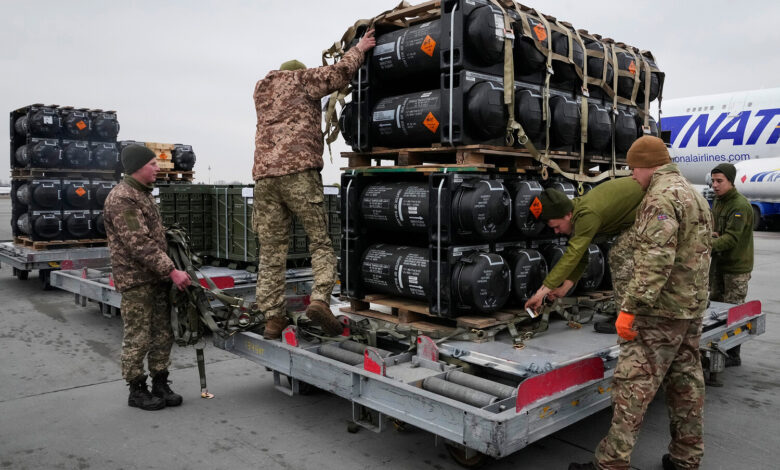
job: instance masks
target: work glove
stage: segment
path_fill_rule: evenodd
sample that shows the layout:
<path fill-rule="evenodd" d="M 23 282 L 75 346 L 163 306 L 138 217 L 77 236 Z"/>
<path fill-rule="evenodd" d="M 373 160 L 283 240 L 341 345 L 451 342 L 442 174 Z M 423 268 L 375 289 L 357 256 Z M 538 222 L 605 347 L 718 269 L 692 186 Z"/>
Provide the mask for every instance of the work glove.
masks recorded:
<path fill-rule="evenodd" d="M 622 338 L 628 341 L 634 340 L 638 332 L 632 329 L 635 316 L 633 314 L 621 311 L 620 312 L 615 323 L 617 334 Z"/>

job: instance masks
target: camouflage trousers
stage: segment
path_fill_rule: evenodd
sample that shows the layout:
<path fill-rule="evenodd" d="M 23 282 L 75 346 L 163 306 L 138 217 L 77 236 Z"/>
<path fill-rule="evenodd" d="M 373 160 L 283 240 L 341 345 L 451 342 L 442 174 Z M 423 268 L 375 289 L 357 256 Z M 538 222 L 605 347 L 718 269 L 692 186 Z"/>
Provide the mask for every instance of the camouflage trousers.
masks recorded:
<path fill-rule="evenodd" d="M 311 254 L 314 284 L 310 300 L 320 300 L 329 305 L 331 293 L 337 278 L 337 261 L 328 231 L 326 210 L 324 206 L 324 196 L 321 176 L 318 170 L 312 169 L 294 174 L 260 179 L 255 182 L 254 199 L 253 226 L 260 244 L 260 254 L 256 295 L 257 306 L 268 317 L 285 315 L 285 272 L 292 215 L 296 216 L 301 222 L 309 239 L 309 250 Z"/>
<path fill-rule="evenodd" d="M 637 337 L 632 341 L 619 340 L 620 353 L 614 374 L 612 388 L 613 416 L 609 432 L 596 448 L 595 461 L 598 469 L 629 469 L 630 457 L 647 408 L 652 401 L 659 387 L 663 384 L 670 423 L 671 437 L 669 452 L 678 469 L 698 469 L 703 453 L 703 428 L 704 380 L 699 349 L 699 344 L 702 328 L 702 319 L 679 320 L 637 314 L 634 321 Z"/>
<path fill-rule="evenodd" d="M 611 274 L 616 310 L 619 310 L 628 285 L 633 276 L 634 265 L 634 261 L 632 245 L 632 229 L 628 229 L 619 235 L 610 249 L 608 256 L 608 264 Z"/>
<path fill-rule="evenodd" d="M 751 279 L 751 273 L 732 274 L 723 272 L 718 269 L 715 262 L 712 262 L 710 272 L 710 300 L 733 304 L 740 304 L 745 302 L 747 294 L 749 280 Z"/>
<path fill-rule="evenodd" d="M 170 354 L 174 341 L 173 333 L 171 325 L 171 306 L 169 297 L 171 286 L 170 282 L 155 282 L 131 288 L 123 292 L 120 305 L 124 331 L 121 358 L 122 377 L 129 382 L 144 373 L 144 359 L 148 357 L 149 374 L 153 376 L 158 372 L 165 370 L 170 366 Z"/>

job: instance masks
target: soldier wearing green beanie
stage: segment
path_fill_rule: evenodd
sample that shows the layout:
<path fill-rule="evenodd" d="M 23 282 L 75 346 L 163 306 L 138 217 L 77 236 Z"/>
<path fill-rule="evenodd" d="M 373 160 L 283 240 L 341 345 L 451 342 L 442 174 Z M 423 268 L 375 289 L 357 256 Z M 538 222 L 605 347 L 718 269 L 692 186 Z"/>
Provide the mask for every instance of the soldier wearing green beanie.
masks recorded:
<path fill-rule="evenodd" d="M 582 197 L 570 199 L 561 191 L 551 188 L 546 188 L 538 198 L 542 206 L 539 219 L 543 221 L 558 234 L 570 236 L 565 253 L 549 273 L 536 293 L 526 302 L 525 307 L 538 310 L 545 297 L 552 299 L 564 296 L 568 293 L 586 269 L 588 261 L 587 253 L 590 244 L 622 233 L 634 223 L 636 209 L 645 194 L 638 184 L 630 178 L 619 178 L 598 185 Z M 630 264 L 622 261 L 630 261 L 631 257 L 626 251 L 627 237 L 619 236 L 609 255 L 609 260 L 616 296 L 620 297 L 624 285 L 630 277 Z M 597 323 L 597 331 L 614 332 L 614 321 Z"/>
<path fill-rule="evenodd" d="M 754 260 L 753 229 L 753 211 L 750 202 L 734 187 L 737 171 L 735 166 L 729 163 L 720 163 L 711 172 L 712 188 L 716 196 L 712 209 L 714 220 L 714 230 L 712 244 L 712 260 L 710 272 L 710 300 L 734 304 L 740 304 L 745 302 Z M 741 365 L 740 346 L 731 349 L 726 360 L 726 367 Z M 710 374 L 709 385 L 720 385 L 716 377 Z"/>
<path fill-rule="evenodd" d="M 286 310 L 284 293 L 287 250 L 289 245 L 289 226 L 293 215 L 303 223 L 308 238 L 314 281 L 306 316 L 328 335 L 340 335 L 344 328 L 330 309 L 331 292 L 337 280 L 337 261 L 325 222 L 327 218 L 323 200 L 322 170 L 323 166 L 322 99 L 347 86 L 376 43 L 373 30 L 368 30 L 335 64 L 308 69 L 298 60 L 285 61 L 278 70 L 273 70 L 255 84 L 253 97 L 257 118 L 252 176 L 255 182 L 254 197 L 253 227 L 259 238 L 260 246 L 258 277 L 264 280 L 256 285 L 256 307 L 267 319 L 263 333 L 265 339 L 279 339 L 290 322 Z"/>
<path fill-rule="evenodd" d="M 182 396 L 171 391 L 169 379 L 170 353 L 174 342 L 170 312 L 170 293 L 172 284 L 181 290 L 190 285 L 191 279 L 185 271 L 178 270 L 167 253 L 165 230 L 152 192 L 158 169 L 155 152 L 142 145 L 130 145 L 122 150 L 121 159 L 124 170 L 124 180 L 113 188 L 106 198 L 103 212 L 115 286 L 121 294 L 121 306 L 123 325 L 122 353 L 120 359 L 122 375 L 130 389 L 127 405 L 145 410 L 158 410 L 168 406 L 179 406 L 182 402 Z M 144 364 L 146 360 L 152 381 L 152 390 L 148 390 Z"/>

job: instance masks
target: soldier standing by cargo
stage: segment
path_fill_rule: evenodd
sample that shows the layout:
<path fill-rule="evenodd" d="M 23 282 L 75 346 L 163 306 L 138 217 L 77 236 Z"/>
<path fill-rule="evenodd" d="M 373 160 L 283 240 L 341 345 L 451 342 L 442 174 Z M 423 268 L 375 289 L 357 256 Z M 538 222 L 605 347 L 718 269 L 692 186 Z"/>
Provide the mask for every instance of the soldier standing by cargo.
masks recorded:
<path fill-rule="evenodd" d="M 179 406 L 183 398 L 171 390 L 168 381 L 171 349 L 174 341 L 170 315 L 171 308 L 169 296 L 172 281 L 181 291 L 191 283 L 187 272 L 175 269 L 174 264 L 167 254 L 167 244 L 161 217 L 151 192 L 158 170 L 155 153 L 143 146 L 132 145 L 123 149 L 121 156 L 125 177 L 107 196 L 104 207 L 105 224 L 115 286 L 122 295 L 121 308 L 124 330 L 121 360 L 122 376 L 130 385 L 129 406 L 149 410 L 156 410 L 169 406 Z M 152 392 L 148 391 L 143 361 L 148 357 L 149 372 L 152 378 Z"/>
<path fill-rule="evenodd" d="M 538 310 L 546 297 L 552 300 L 566 295 L 582 275 L 588 265 L 588 249 L 594 238 L 604 238 L 621 233 L 609 253 L 609 266 L 611 270 L 616 300 L 616 305 L 620 305 L 620 300 L 631 277 L 632 269 L 632 255 L 630 248 L 629 228 L 634 224 L 636 210 L 645 194 L 643 189 L 632 178 L 619 178 L 599 185 L 582 197 L 570 199 L 562 192 L 553 188 L 547 188 L 539 197 L 542 208 L 538 217 L 557 233 L 570 236 L 565 253 L 543 281 L 542 287 L 526 302 L 525 307 Z M 597 322 L 597 331 L 614 332 L 614 322 Z"/>
<path fill-rule="evenodd" d="M 291 218 L 294 214 L 302 223 L 310 241 L 314 279 L 311 302 L 306 311 L 308 318 L 322 327 L 327 334 L 336 335 L 343 329 L 329 307 L 330 296 L 337 276 L 334 250 L 328 234 L 321 171 L 323 167 L 323 134 L 321 128 L 321 99 L 347 85 L 365 59 L 365 55 L 375 44 L 374 31 L 370 30 L 334 65 L 308 69 L 298 60 L 289 61 L 257 82 L 253 94 L 257 117 L 253 174 L 255 180 L 253 222 L 260 244 L 260 255 L 256 296 L 257 307 L 265 314 L 267 321 L 263 337 L 270 339 L 279 338 L 283 329 L 289 324 L 285 309 L 285 274 Z"/>
<path fill-rule="evenodd" d="M 645 413 L 659 387 L 664 386 L 672 436 L 669 452 L 662 457 L 663 469 L 698 469 L 703 453 L 703 425 L 704 381 L 699 350 L 703 314 L 708 302 L 708 277 L 711 252 L 712 219 L 707 203 L 681 175 L 676 165 L 671 162 L 665 144 L 658 137 L 644 136 L 637 140 L 628 151 L 627 160 L 633 171 L 633 177 L 647 192 L 637 211 L 633 237 L 634 273 L 623 299 L 616 325 L 619 337 L 620 352 L 613 378 L 613 417 L 609 432 L 596 449 L 594 463 L 571 464 L 569 469 L 629 469 L 631 455 Z"/>
<path fill-rule="evenodd" d="M 713 234 L 712 248 L 713 254 L 710 275 L 710 300 L 734 304 L 744 304 L 753 266 L 754 249 L 753 244 L 753 212 L 750 202 L 734 188 L 736 169 L 733 164 L 723 163 L 711 170 L 712 188 L 716 195 L 712 209 L 715 227 Z M 726 362 L 726 367 L 741 365 L 740 346 L 730 349 Z"/>

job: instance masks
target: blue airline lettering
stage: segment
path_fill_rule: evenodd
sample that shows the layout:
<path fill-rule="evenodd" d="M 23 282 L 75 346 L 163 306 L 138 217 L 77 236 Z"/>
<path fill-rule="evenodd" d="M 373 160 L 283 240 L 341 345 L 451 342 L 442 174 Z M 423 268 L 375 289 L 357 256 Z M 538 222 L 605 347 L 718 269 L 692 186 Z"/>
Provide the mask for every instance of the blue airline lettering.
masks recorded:
<path fill-rule="evenodd" d="M 750 182 L 764 182 L 766 179 L 766 182 L 774 182 L 780 179 L 780 170 L 773 170 L 767 171 L 757 173 L 751 177 Z"/>
<path fill-rule="evenodd" d="M 750 136 L 747 142 L 747 145 L 753 145 L 757 143 L 758 139 L 771 120 L 777 115 L 780 114 L 780 108 L 774 108 L 772 109 L 766 109 L 758 111 L 756 115 L 762 118 Z M 775 138 L 774 142 L 771 142 L 772 137 L 775 137 L 776 131 L 770 138 L 770 143 L 776 143 L 778 138 Z"/>
<path fill-rule="evenodd" d="M 686 148 L 694 134 L 697 134 L 698 147 L 714 147 L 724 140 L 732 140 L 735 145 L 743 145 L 744 139 L 751 111 L 743 111 L 735 117 L 721 129 L 717 130 L 729 114 L 725 113 L 720 113 L 712 124 L 708 125 L 709 114 L 701 114 L 696 117 L 688 128 L 680 142 L 678 148 Z M 780 115 L 780 108 L 772 108 L 756 111 L 755 116 L 761 118 L 750 134 L 745 145 L 755 145 L 762 134 L 776 116 Z M 678 136 L 682 135 L 685 127 L 694 115 L 681 115 L 661 118 L 661 129 L 665 131 L 671 131 L 670 142 L 674 146 Z M 767 144 L 776 144 L 780 139 L 780 124 L 778 124 L 767 140 Z"/>
<path fill-rule="evenodd" d="M 709 114 L 703 114 L 696 118 L 689 128 L 685 136 L 681 142 L 679 148 L 686 148 L 695 131 L 698 131 L 698 147 L 706 147 L 717 129 L 729 113 L 721 113 L 712 125 L 708 129 L 707 126 Z"/>

